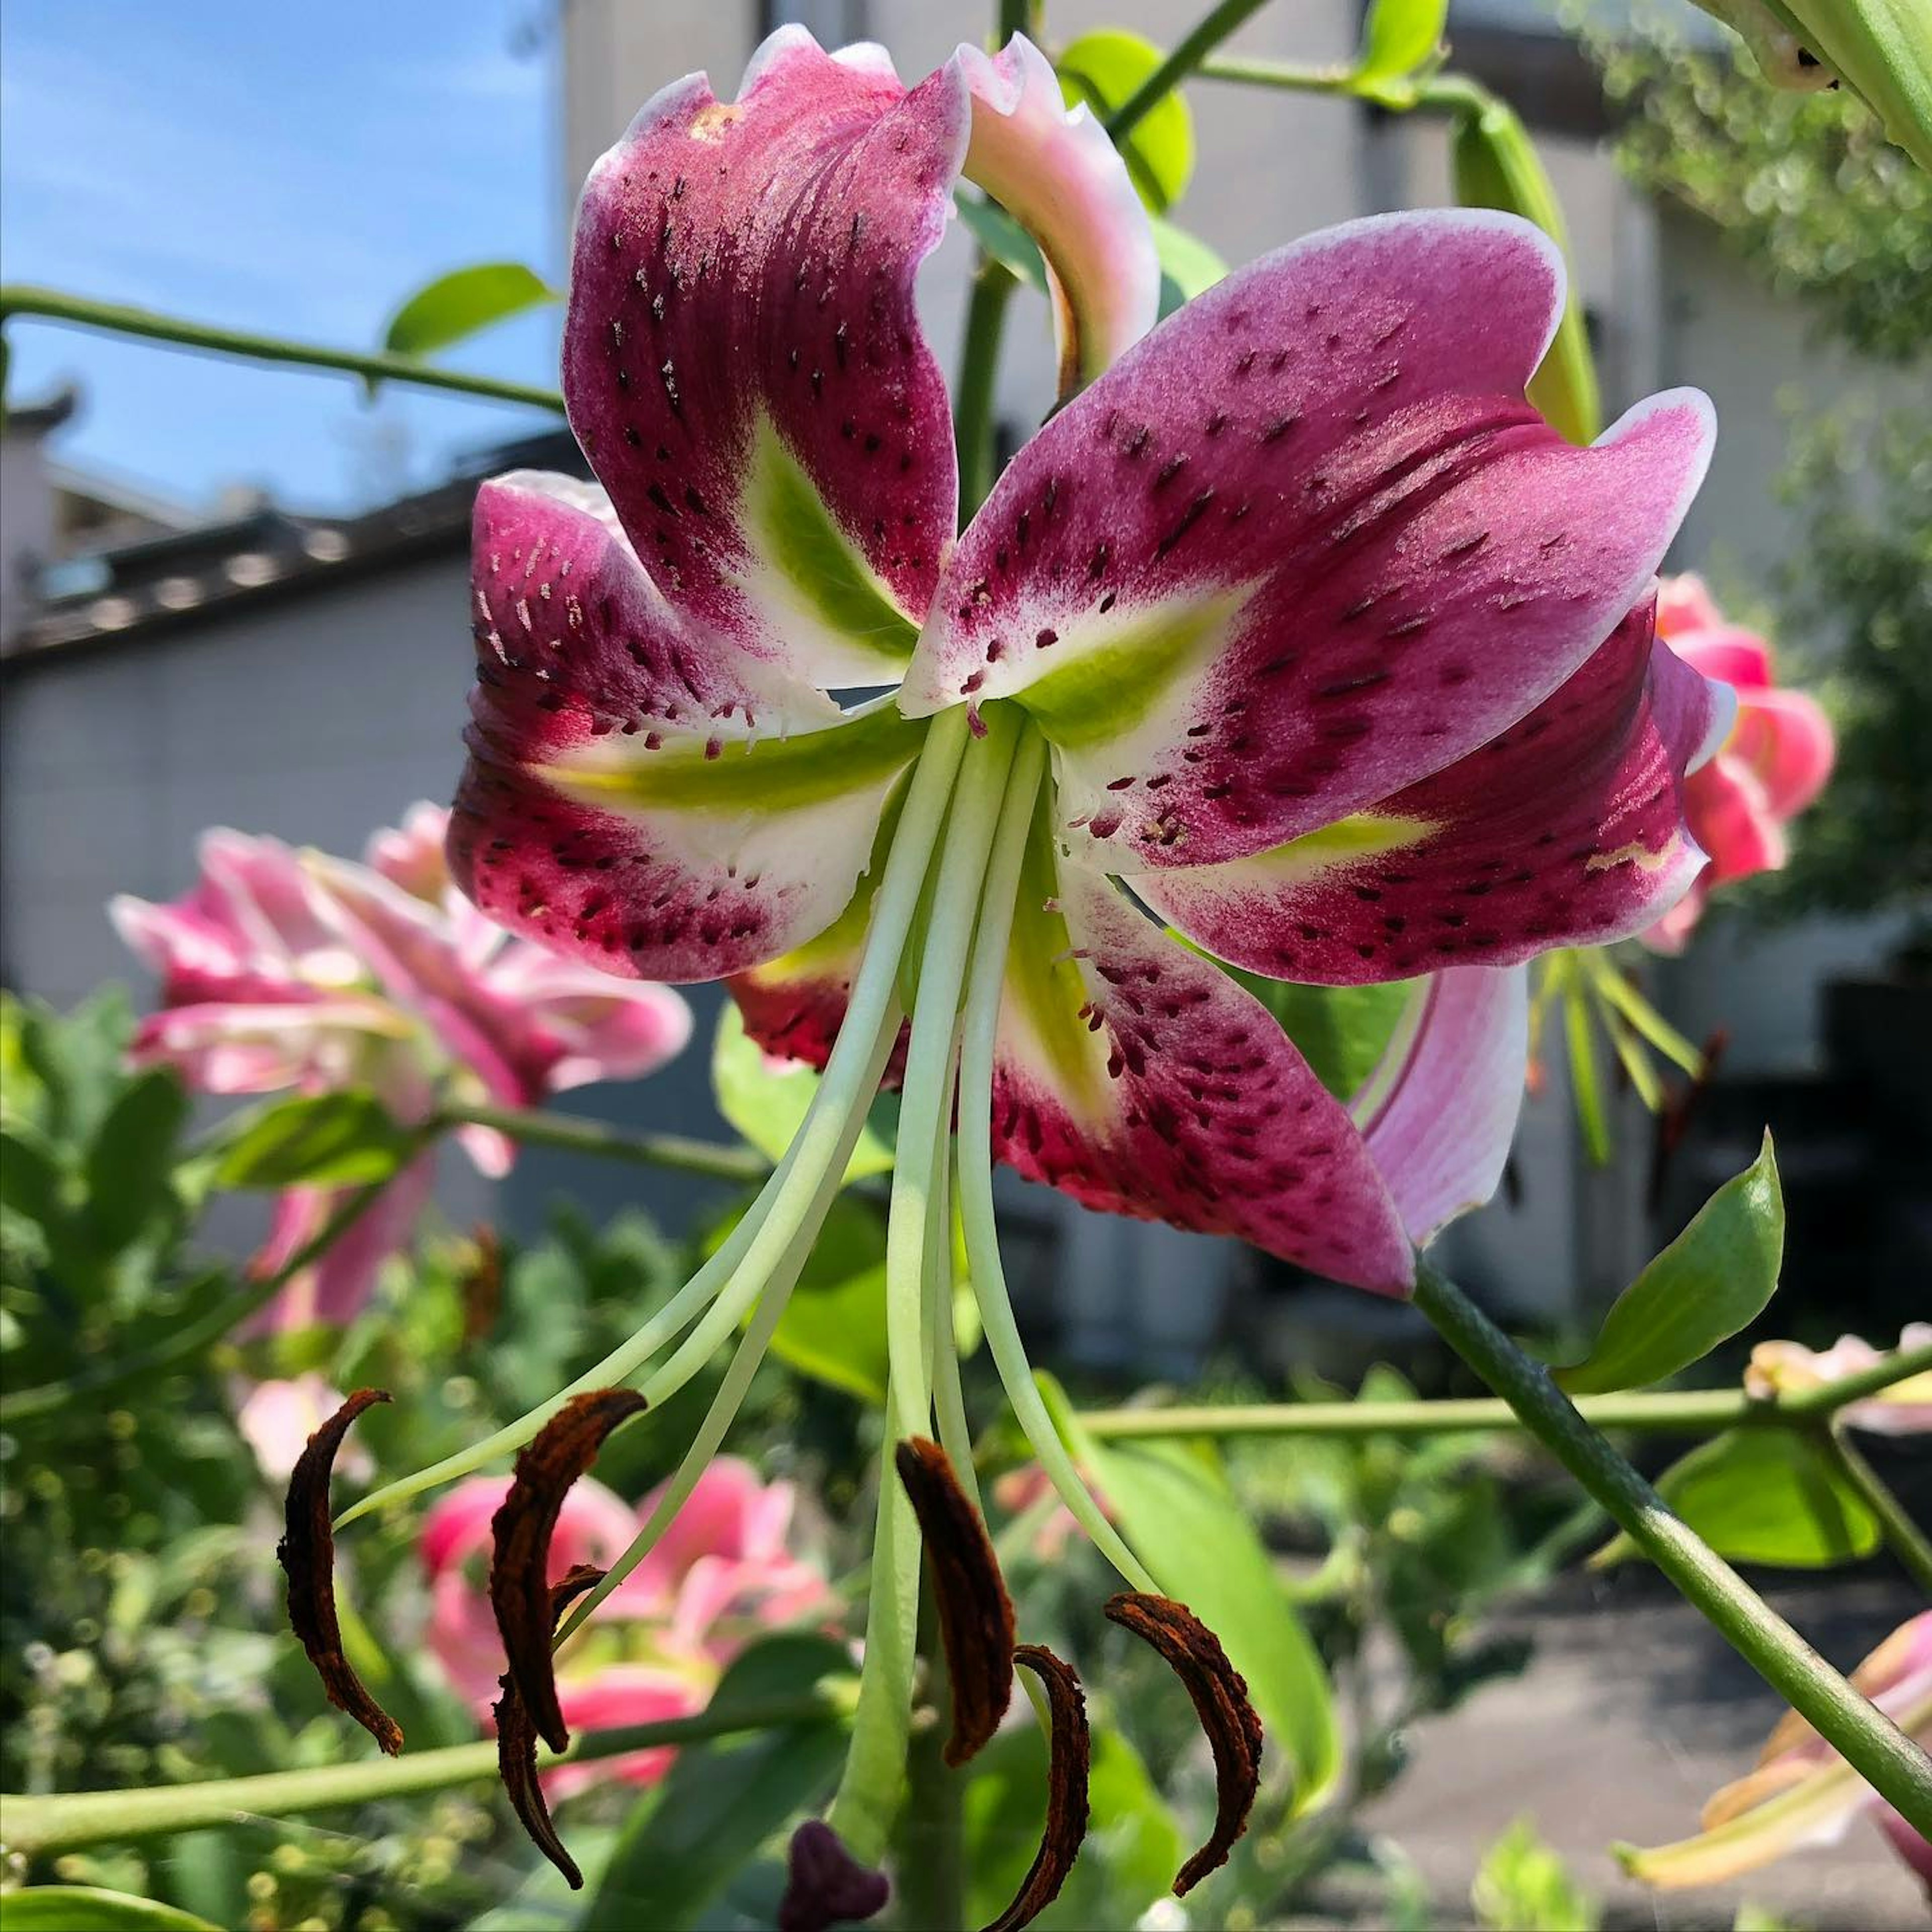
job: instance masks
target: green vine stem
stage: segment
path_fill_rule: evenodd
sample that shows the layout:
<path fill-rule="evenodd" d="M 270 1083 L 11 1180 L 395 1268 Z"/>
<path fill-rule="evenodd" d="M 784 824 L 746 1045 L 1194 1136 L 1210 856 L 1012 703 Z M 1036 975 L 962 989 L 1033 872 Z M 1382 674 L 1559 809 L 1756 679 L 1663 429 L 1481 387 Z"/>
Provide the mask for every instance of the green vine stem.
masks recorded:
<path fill-rule="evenodd" d="M 1508 1402 L 1496 1397 L 1371 1402 L 1349 1402 L 1131 1408 L 1082 1412 L 1080 1422 L 1095 1437 L 1159 1438 L 1187 1436 L 1430 1437 L 1453 1432 L 1524 1430 L 1532 1426 Z M 1712 1434 L 1732 1427 L 1804 1426 L 1910 1376 L 1932 1370 L 1932 1345 L 1888 1355 L 1868 1369 L 1834 1383 L 1770 1400 L 1729 1390 L 1622 1394 L 1579 1398 L 1573 1406 L 1582 1419 L 1600 1430 Z"/>
<path fill-rule="evenodd" d="M 1896 1495 L 1852 1442 L 1841 1424 L 1834 1424 L 1819 1431 L 1819 1440 L 1848 1484 L 1859 1495 L 1878 1520 L 1886 1543 L 1907 1572 L 1932 1596 L 1932 1542 L 1905 1510 Z"/>
<path fill-rule="evenodd" d="M 1142 86 L 1108 117 L 1105 124 L 1106 132 L 1118 144 L 1174 89 L 1197 70 L 1212 52 L 1267 4 L 1267 0 L 1222 0 L 1184 38 Z"/>
<path fill-rule="evenodd" d="M 0 1797 L 0 1852 L 29 1858 L 51 1856 L 95 1844 L 232 1826 L 242 1817 L 287 1816 L 389 1799 L 496 1778 L 496 1744 L 488 1740 L 401 1756 L 187 1784 L 38 1796 L 9 1793 Z M 581 1735 L 563 1756 L 545 1762 L 588 1762 L 651 1747 L 674 1745 L 834 1718 L 848 1708 L 850 1698 L 824 1690 L 745 1700 L 681 1718 Z"/>
<path fill-rule="evenodd" d="M 383 380 L 440 389 L 562 413 L 565 405 L 560 393 L 552 390 L 438 367 L 406 356 L 347 350 L 198 323 L 131 305 L 102 302 L 28 284 L 0 284 L 0 326 L 16 317 L 30 317 L 262 362 L 325 369 L 359 376 L 371 386 Z"/>
<path fill-rule="evenodd" d="M 734 1183 L 761 1184 L 771 1175 L 773 1163 L 752 1148 L 725 1144 L 675 1134 L 629 1132 L 579 1116 L 466 1102 L 443 1106 L 436 1118 L 442 1126 L 475 1124 L 496 1129 L 523 1145 L 540 1146 Z"/>
<path fill-rule="evenodd" d="M 960 512 L 962 524 L 983 503 L 994 479 L 997 458 L 994 410 L 994 387 L 1005 316 L 1018 281 L 1004 266 L 982 251 L 976 268 L 968 308 L 955 417 L 958 455 Z"/>
<path fill-rule="evenodd" d="M 1760 1674 L 1915 1828 L 1932 1838 L 1932 1760 L 1832 1669 L 1674 1514 L 1606 1438 L 1586 1421 L 1542 1366 L 1525 1354 L 1451 1281 L 1424 1261 L 1418 1268 L 1414 1302 L 1465 1361 L 1510 1406 L 1526 1427 L 1630 1537 L 1642 1552 Z"/>

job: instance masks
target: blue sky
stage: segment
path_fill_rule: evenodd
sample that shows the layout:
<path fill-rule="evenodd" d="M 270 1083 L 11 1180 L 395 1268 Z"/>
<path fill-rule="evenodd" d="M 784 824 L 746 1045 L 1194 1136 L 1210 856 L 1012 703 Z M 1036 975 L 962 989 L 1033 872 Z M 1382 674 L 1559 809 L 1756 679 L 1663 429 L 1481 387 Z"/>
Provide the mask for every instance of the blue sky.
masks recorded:
<path fill-rule="evenodd" d="M 0 260 L 5 276 L 229 325 L 349 346 L 374 346 L 399 297 L 440 270 L 484 260 L 521 260 L 550 272 L 560 257 L 566 209 L 554 132 L 554 58 L 548 0 L 341 0 L 322 10 L 228 0 L 157 6 L 150 0 L 8 0 L 0 11 Z M 350 379 L 218 361 L 29 322 L 14 323 L 12 396 L 31 400 L 64 379 L 80 383 L 84 407 L 56 446 L 62 458 L 197 503 L 230 483 L 264 485 L 296 506 L 340 509 L 436 478 L 452 453 L 511 436 L 545 418 L 502 406 L 390 389 L 372 408 Z M 555 380 L 555 321 L 547 314 L 512 322 L 451 358 L 464 366 L 538 383 Z"/>

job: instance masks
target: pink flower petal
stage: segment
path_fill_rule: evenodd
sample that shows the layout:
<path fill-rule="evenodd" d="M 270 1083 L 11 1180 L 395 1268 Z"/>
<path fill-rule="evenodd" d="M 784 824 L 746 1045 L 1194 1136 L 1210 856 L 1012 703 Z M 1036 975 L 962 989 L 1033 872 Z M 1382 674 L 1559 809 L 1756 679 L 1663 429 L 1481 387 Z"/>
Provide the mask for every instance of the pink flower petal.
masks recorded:
<path fill-rule="evenodd" d="M 1706 886 L 1783 867 L 1787 856 L 1786 842 L 1763 784 L 1747 764 L 1727 750 L 1687 778 L 1684 788 L 1684 813 L 1695 838 L 1712 860 Z"/>
<path fill-rule="evenodd" d="M 1016 921 L 998 1039 L 993 1108 L 994 1154 L 1028 1178 L 1046 1181 L 1089 1207 L 1241 1238 L 1331 1278 L 1385 1293 L 1404 1294 L 1413 1284 L 1413 1256 L 1397 1210 L 1358 1131 L 1258 1001 L 1212 964 L 1172 942 L 1105 879 L 1070 862 L 1053 868 L 1049 846 L 1036 836 Z"/>
<path fill-rule="evenodd" d="M 691 1715 L 703 1708 L 708 1699 L 708 1686 L 670 1671 L 642 1664 L 611 1664 L 590 1676 L 559 1681 L 559 1703 L 566 1723 L 573 1733 L 610 1730 Z M 663 1777 L 675 1755 L 674 1747 L 661 1747 L 584 1764 L 568 1764 L 544 1772 L 542 1780 L 548 1798 L 556 1802 L 610 1778 L 632 1786 L 649 1786 Z"/>
<path fill-rule="evenodd" d="M 487 484 L 477 498 L 474 559 L 480 626 L 470 760 L 459 790 L 448 849 L 454 877 L 477 904 L 500 924 L 605 971 L 652 979 L 702 981 L 742 970 L 796 948 L 830 924 L 850 902 L 893 784 L 920 748 L 922 729 L 878 708 L 844 720 L 824 694 L 716 635 L 684 630 L 638 564 L 598 494 L 564 479 L 525 475 Z"/>
<path fill-rule="evenodd" d="M 1658 634 L 1672 640 L 1684 634 L 1716 628 L 1724 624 L 1723 614 L 1701 577 L 1693 572 L 1663 577 L 1659 584 Z"/>
<path fill-rule="evenodd" d="M 1707 677 L 1746 692 L 1769 688 L 1772 683 L 1769 647 L 1756 634 L 1728 626 L 1683 632 L 1666 630 L 1660 602 L 1658 632 L 1682 658 Z"/>
<path fill-rule="evenodd" d="M 400 827 L 380 829 L 368 842 L 365 858 L 369 868 L 432 907 L 442 907 L 450 882 L 443 849 L 450 816 L 447 808 L 424 801 L 410 807 Z"/>
<path fill-rule="evenodd" d="M 1648 605 L 1634 613 L 1558 692 L 1487 746 L 1340 824 L 1248 860 L 1135 876 L 1134 888 L 1172 923 L 1220 958 L 1276 977 L 1336 984 L 1400 978 L 1457 964 L 1512 964 L 1555 946 L 1600 943 L 1641 930 L 1678 900 L 1704 862 L 1686 828 L 1684 769 L 1711 732 L 1715 689 L 1651 638 Z"/>
<path fill-rule="evenodd" d="M 1234 274 L 1170 318 L 1024 446 L 950 558 L 901 701 L 922 716 L 956 702 L 1016 696 L 1054 740 L 1066 836 L 1100 848 L 1106 868 L 1190 866 L 1250 856 L 1389 796 L 1495 738 L 1578 671 L 1641 596 L 1705 469 L 1712 432 L 1708 404 L 1689 392 L 1652 399 L 1586 451 L 1569 446 L 1521 398 L 1562 300 L 1560 259 L 1528 224 L 1489 212 L 1377 218 L 1315 236 Z"/>
<path fill-rule="evenodd" d="M 1835 734 L 1822 708 L 1809 695 L 1793 689 L 1741 693 L 1738 718 L 1726 750 L 1751 770 L 1762 785 L 1770 809 L 1780 820 L 1789 820 L 1813 802 L 1828 779 L 1835 761 Z"/>

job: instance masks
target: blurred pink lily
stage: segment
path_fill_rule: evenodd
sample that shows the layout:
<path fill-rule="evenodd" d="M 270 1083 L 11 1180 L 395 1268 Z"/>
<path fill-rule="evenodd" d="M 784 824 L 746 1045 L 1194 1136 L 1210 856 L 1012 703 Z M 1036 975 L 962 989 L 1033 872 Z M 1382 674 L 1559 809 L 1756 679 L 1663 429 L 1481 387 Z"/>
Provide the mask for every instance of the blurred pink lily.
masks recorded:
<path fill-rule="evenodd" d="M 184 898 L 165 905 L 122 896 L 110 908 L 118 931 L 160 980 L 160 1009 L 141 1022 L 133 1048 L 137 1063 L 172 1064 L 193 1088 L 222 1096 L 364 1087 L 404 1124 L 424 1120 L 442 1100 L 466 1097 L 520 1106 L 584 1082 L 646 1073 L 680 1051 L 689 1036 L 689 1011 L 677 994 L 656 984 L 616 984 L 494 927 L 452 887 L 441 854 L 446 812 L 422 804 L 400 829 L 376 834 L 365 865 L 292 849 L 275 840 L 216 829 L 202 836 L 198 881 Z M 400 1172 L 363 1216 L 281 1296 L 266 1318 L 274 1327 L 346 1321 L 367 1299 L 382 1259 L 406 1243 L 434 1185 L 434 1156 L 425 1153 Z M 283 1193 L 255 1269 L 272 1274 L 297 1253 L 328 1219 L 343 1196 L 338 1190 L 296 1187 Z M 509 1141 L 490 1129 L 465 1126 L 458 1136 L 482 1172 L 500 1176 L 514 1157 Z"/>
<path fill-rule="evenodd" d="M 272 1484 L 286 1484 L 312 1433 L 341 1408 L 344 1398 L 319 1373 L 308 1372 L 295 1377 L 238 1384 L 236 1423 L 238 1431 L 249 1445 L 265 1478 Z M 338 1455 L 334 1466 L 338 1473 L 358 1480 L 366 1480 L 374 1467 L 367 1448 L 352 1440 Z"/>
<path fill-rule="evenodd" d="M 1803 1719 L 1790 1712 L 1769 1738 L 1752 1772 L 1717 1792 L 1705 1808 L 1700 1834 L 1676 1844 L 1647 1850 L 1620 1847 L 1618 1856 L 1633 1876 L 1662 1888 L 1721 1882 L 1756 1869 L 1801 1846 L 1836 1843 L 1856 1818 L 1870 1815 L 1907 1864 L 1932 1892 L 1932 1846 L 1880 1798 Z M 1932 1612 L 1928 1610 L 1894 1631 L 1852 1672 L 1850 1682 L 1918 1742 L 1932 1744 Z"/>
<path fill-rule="evenodd" d="M 1709 856 L 1710 864 L 1679 901 L 1642 935 L 1660 952 L 1679 952 L 1695 926 L 1712 887 L 1785 865 L 1788 850 L 1784 826 L 1816 798 L 1830 776 L 1836 754 L 1833 728 L 1817 703 L 1804 693 L 1778 686 L 1774 682 L 1770 646 L 1757 634 L 1727 623 L 1700 578 L 1688 574 L 1665 580 L 1660 590 L 1657 632 L 1678 656 L 1712 681 L 1730 687 L 1736 696 L 1736 718 L 1714 754 L 1684 781 L 1684 807 L 1692 836 Z"/>
<path fill-rule="evenodd" d="M 762 1483 L 748 1464 L 728 1456 L 711 1462 L 656 1546 L 604 1603 L 595 1625 L 559 1652 L 559 1704 L 571 1729 L 607 1729 L 690 1713 L 704 1708 L 724 1666 L 752 1636 L 806 1618 L 830 1605 L 830 1591 L 820 1571 L 793 1552 L 790 1538 L 797 1496 L 788 1482 Z M 503 1654 L 484 1586 L 493 1518 L 509 1486 L 501 1478 L 476 1478 L 457 1486 L 425 1517 L 417 1546 L 431 1597 L 428 1643 L 455 1689 L 484 1716 L 497 1695 Z M 662 1486 L 633 1509 L 602 1484 L 586 1477 L 568 1491 L 550 1547 L 553 1580 L 578 1563 L 608 1568 L 620 1556 L 663 1496 Z M 566 1796 L 605 1774 L 644 1784 L 662 1775 L 674 1754 L 661 1748 L 592 1766 L 559 1768 L 544 1776 L 552 1796 Z"/>
<path fill-rule="evenodd" d="M 1916 1350 L 1932 1346 L 1932 1323 L 1914 1322 L 1903 1329 L 1895 1352 L 1880 1351 L 1855 1335 L 1842 1336 L 1830 1349 L 1816 1352 L 1794 1342 L 1770 1340 L 1754 1346 L 1744 1377 L 1746 1392 L 1762 1400 L 1831 1384 L 1878 1366 L 1889 1353 Z M 1911 1436 L 1932 1431 L 1932 1370 L 1894 1382 L 1872 1396 L 1847 1405 L 1837 1412 L 1837 1420 L 1871 1433 Z"/>

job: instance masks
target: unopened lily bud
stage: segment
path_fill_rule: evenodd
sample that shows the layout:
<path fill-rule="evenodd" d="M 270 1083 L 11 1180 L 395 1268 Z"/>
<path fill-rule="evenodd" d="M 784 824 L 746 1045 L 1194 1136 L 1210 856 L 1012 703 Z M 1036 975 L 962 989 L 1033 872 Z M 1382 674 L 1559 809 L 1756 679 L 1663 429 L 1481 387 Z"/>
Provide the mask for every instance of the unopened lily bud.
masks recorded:
<path fill-rule="evenodd" d="M 1568 255 L 1568 245 L 1561 208 L 1533 142 L 1515 112 L 1501 100 L 1484 98 L 1459 112 L 1452 134 L 1451 160 L 1454 190 L 1460 204 L 1514 212 L 1534 223 Z M 1588 445 L 1603 428 L 1598 385 L 1578 292 L 1572 282 L 1555 338 L 1527 388 L 1528 398 L 1557 430 L 1574 443 Z"/>

